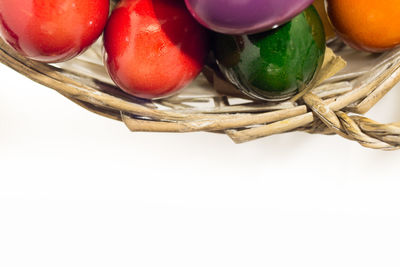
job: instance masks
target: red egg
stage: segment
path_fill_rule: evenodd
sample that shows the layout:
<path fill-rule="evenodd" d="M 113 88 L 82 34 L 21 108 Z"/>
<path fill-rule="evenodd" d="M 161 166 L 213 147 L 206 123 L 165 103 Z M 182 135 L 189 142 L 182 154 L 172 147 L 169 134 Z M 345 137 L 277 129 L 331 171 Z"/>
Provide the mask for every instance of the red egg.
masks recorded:
<path fill-rule="evenodd" d="M 137 97 L 149 99 L 160 98 L 168 96 L 183 88 L 199 74 L 204 64 L 208 49 L 207 31 L 197 23 L 187 10 L 183 1 L 169 0 L 122 0 L 113 11 L 105 30 L 104 36 L 105 60 L 107 69 L 114 82 L 124 91 Z"/>
<path fill-rule="evenodd" d="M 35 60 L 46 62 L 58 62 L 68 60 L 84 51 L 87 48 L 100 36 L 105 26 L 109 11 L 109 0 L 0 0 L 0 32 L 3 39 L 22 55 Z"/>

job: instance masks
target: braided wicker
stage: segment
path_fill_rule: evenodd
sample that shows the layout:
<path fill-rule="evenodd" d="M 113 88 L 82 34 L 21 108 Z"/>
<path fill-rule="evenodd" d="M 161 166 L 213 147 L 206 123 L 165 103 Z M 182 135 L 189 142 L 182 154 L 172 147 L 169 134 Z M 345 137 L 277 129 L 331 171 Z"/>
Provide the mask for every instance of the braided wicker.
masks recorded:
<path fill-rule="evenodd" d="M 237 144 L 276 134 L 293 131 L 305 131 L 309 133 L 330 134 L 337 134 L 348 139 L 356 141 L 368 148 L 391 150 L 400 148 L 400 123 L 381 124 L 359 115 L 366 112 L 400 81 L 400 48 L 377 56 L 352 50 L 338 40 L 330 44 L 322 69 L 312 83 L 301 93 L 288 101 L 280 102 L 261 102 L 249 99 L 241 94 L 221 77 L 218 72 L 208 66 L 199 78 L 179 94 L 167 99 L 151 101 L 139 99 L 126 94 L 117 88 L 107 76 L 102 61 L 100 40 L 85 53 L 77 58 L 65 63 L 52 65 L 36 62 L 19 56 L 2 41 L 0 41 L 0 61 L 34 81 L 53 89 L 84 108 L 102 116 L 124 122 L 131 131 L 176 132 L 187 132 L 202 131 L 227 134 Z"/>

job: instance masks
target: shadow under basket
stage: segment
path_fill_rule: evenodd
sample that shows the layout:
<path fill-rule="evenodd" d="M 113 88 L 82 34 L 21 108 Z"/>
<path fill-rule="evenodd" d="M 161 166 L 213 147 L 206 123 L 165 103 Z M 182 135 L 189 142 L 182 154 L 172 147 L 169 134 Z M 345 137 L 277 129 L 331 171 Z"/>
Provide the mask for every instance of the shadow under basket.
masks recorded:
<path fill-rule="evenodd" d="M 171 98 L 150 101 L 136 98 L 123 92 L 113 84 L 103 66 L 100 40 L 86 52 L 73 60 L 59 64 L 46 64 L 26 59 L 16 53 L 0 39 L 0 61 L 6 65 L 36 82 L 53 89 L 82 107 L 99 115 L 121 121 L 132 131 L 163 132 L 175 132 L 179 133 L 201 131 L 226 134 L 237 144 L 276 134 L 294 131 L 302 131 L 319 134 L 337 134 L 345 138 L 356 141 L 368 148 L 391 150 L 400 149 L 400 123 L 382 124 L 361 116 L 371 108 L 400 81 L 400 48 L 381 54 L 369 54 L 353 50 L 338 40 L 330 44 L 327 50 L 323 67 L 308 87 L 291 99 L 281 102 L 262 102 L 249 99 L 222 78 L 213 68 L 206 66 L 202 74 L 186 88 Z"/>

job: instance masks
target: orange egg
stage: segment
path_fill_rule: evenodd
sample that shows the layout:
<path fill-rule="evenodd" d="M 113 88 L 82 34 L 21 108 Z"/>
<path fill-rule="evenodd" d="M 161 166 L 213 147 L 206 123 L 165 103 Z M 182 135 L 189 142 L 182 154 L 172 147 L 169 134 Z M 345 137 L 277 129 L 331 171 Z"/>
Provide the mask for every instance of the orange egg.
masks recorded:
<path fill-rule="evenodd" d="M 382 52 L 400 45 L 400 0 L 327 0 L 328 4 L 328 13 L 332 23 L 339 35 L 343 38 L 346 43 L 355 48 L 371 52 Z"/>
<path fill-rule="evenodd" d="M 314 6 L 317 10 L 323 23 L 326 37 L 327 41 L 331 39 L 336 35 L 332 25 L 329 20 L 328 16 L 326 12 L 325 5 L 325 1 L 323 0 L 315 0 L 313 4 Z"/>

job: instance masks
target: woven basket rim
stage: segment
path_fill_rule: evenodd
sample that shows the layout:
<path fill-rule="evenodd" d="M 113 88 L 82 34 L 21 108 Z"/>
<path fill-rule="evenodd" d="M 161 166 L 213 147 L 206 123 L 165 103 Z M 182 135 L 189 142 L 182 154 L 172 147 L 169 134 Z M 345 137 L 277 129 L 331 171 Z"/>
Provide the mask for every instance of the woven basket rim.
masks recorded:
<path fill-rule="evenodd" d="M 131 131 L 171 132 L 190 132 L 201 131 L 227 134 L 235 143 L 241 143 L 272 135 L 293 131 L 304 131 L 309 133 L 330 134 L 337 134 L 345 138 L 356 141 L 365 147 L 386 150 L 400 149 L 400 123 L 382 124 L 361 116 L 371 108 L 400 81 L 400 49 L 395 49 L 381 57 L 379 63 L 372 70 L 361 73 L 356 77 L 348 77 L 348 80 L 335 80 L 336 74 L 344 67 L 345 63 L 342 58 L 334 54 L 331 49 L 327 49 L 326 59 L 323 68 L 308 88 L 290 100 L 278 103 L 251 101 L 234 93 L 226 94 L 221 88 L 232 91 L 228 83 L 209 67 L 205 68 L 204 73 L 217 93 L 213 96 L 185 98 L 181 99 L 179 95 L 168 99 L 149 101 L 136 98 L 124 93 L 115 86 L 90 75 L 83 74 L 75 69 L 69 70 L 52 65 L 29 60 L 16 53 L 0 39 L 0 61 L 23 75 L 36 82 L 53 89 L 84 108 L 99 115 L 124 122 Z M 212 101 L 214 108 L 195 108 L 187 103 Z M 230 104 L 232 98 L 246 100 L 246 104 Z M 99 47 L 94 46 L 91 51 L 99 55 Z M 96 66 L 94 62 L 85 62 L 86 66 Z M 344 45 L 339 42 L 339 47 Z M 97 67 L 101 67 L 98 62 Z"/>

